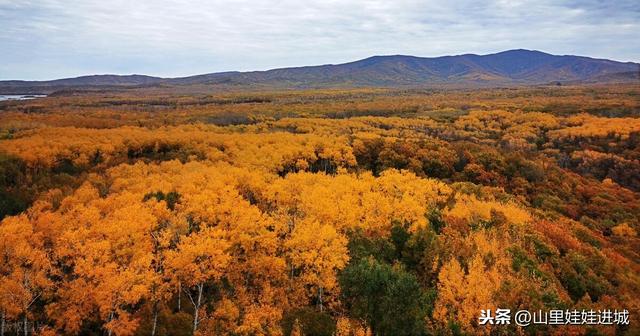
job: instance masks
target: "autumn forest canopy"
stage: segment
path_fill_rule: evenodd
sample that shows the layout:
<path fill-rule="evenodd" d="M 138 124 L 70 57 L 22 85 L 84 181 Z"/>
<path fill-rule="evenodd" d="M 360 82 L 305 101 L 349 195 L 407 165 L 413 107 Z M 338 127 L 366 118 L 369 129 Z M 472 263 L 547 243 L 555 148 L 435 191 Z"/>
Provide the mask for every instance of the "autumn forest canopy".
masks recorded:
<path fill-rule="evenodd" d="M 640 327 L 640 88 L 639 84 L 474 89 L 361 89 L 207 91 L 204 86 L 192 91 L 156 87 L 60 92 L 38 100 L 0 102 L 0 312 L 4 334 L 75 335 L 363 335 L 639 335 Z M 479 325 L 480 310 L 502 308 L 516 310 L 628 310 L 629 324 L 603 325 Z"/>

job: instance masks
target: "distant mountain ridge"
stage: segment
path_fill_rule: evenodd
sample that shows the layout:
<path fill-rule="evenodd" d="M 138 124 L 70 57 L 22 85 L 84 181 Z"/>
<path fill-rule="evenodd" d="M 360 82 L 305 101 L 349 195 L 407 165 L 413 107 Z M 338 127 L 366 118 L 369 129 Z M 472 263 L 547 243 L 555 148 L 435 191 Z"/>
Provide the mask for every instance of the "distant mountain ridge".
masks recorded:
<path fill-rule="evenodd" d="M 631 62 L 623 62 L 579 56 L 566 55 L 560 56 L 532 50 L 517 49 L 486 55 L 469 54 L 437 57 L 420 57 L 400 55 L 386 56 L 375 56 L 349 63 L 274 69 L 265 71 L 237 72 L 223 72 L 176 78 L 163 78 L 140 75 L 96 75 L 47 81 L 0 81 L 0 93 L 33 93 L 37 91 L 52 91 L 72 87 L 134 87 L 154 85 L 200 85 L 289 87 L 293 88 L 367 86 L 390 87 L 441 85 L 453 84 L 462 85 L 526 85 L 562 82 L 640 81 L 640 64 Z"/>

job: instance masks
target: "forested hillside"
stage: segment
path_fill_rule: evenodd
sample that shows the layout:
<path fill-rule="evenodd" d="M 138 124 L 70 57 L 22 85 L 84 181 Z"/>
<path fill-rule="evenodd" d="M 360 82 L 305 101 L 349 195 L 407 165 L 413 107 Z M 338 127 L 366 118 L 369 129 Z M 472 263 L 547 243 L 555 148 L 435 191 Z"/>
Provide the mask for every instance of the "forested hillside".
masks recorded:
<path fill-rule="evenodd" d="M 395 90 L 369 89 L 207 93 L 168 93 L 160 88 L 64 95 L 26 101 L 0 102 L 0 305 L 3 332 L 46 335 L 458 335 L 639 335 L 640 303 L 640 85 L 609 86 L 557 86 L 483 90 Z M 628 310 L 630 322 L 607 325 L 479 325 L 481 309 L 537 310 Z"/>
<path fill-rule="evenodd" d="M 178 78 L 163 78 L 140 75 L 95 75 L 44 81 L 0 81 L 0 93 L 13 94 L 53 93 L 62 90 L 92 90 L 150 86 L 179 88 L 184 86 L 205 85 L 225 90 L 253 89 L 330 88 L 381 87 L 385 88 L 437 86 L 478 87 L 492 87 L 558 83 L 637 83 L 640 78 L 640 64 L 636 63 L 569 55 L 554 55 L 534 50 L 517 49 L 484 55 L 469 54 L 437 57 L 419 57 L 402 55 L 376 56 L 341 64 L 331 64 L 273 69 L 264 71 L 233 71 L 210 73 Z"/>

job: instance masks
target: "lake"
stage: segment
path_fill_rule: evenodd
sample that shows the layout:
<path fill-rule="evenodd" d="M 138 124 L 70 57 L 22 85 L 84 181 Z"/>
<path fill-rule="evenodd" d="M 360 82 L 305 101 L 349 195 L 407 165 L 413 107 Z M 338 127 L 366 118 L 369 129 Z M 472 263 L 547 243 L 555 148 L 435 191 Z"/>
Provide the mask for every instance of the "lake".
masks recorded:
<path fill-rule="evenodd" d="M 0 101 L 11 100 L 26 100 L 30 99 L 41 98 L 46 97 L 46 95 L 0 95 Z"/>

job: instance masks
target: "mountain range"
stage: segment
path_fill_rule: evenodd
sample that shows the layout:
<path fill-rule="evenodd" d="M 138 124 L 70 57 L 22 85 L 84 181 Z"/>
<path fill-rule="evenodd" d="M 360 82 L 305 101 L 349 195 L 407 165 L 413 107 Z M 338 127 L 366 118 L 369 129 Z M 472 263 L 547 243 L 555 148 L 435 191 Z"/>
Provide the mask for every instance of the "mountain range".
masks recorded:
<path fill-rule="evenodd" d="M 237 72 L 223 72 L 176 78 L 164 78 L 141 75 L 95 75 L 47 81 L 0 81 L 0 94 L 50 93 L 59 90 L 79 88 L 114 88 L 187 85 L 207 85 L 233 87 L 321 88 L 330 87 L 412 87 L 442 85 L 471 86 L 503 86 L 565 83 L 640 82 L 640 64 L 636 63 L 569 55 L 555 55 L 533 50 L 516 49 L 487 55 L 469 54 L 428 58 L 402 55 L 376 56 L 348 63 L 274 69 L 265 71 Z"/>

